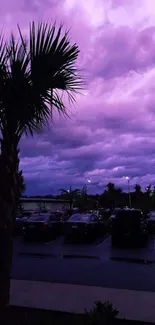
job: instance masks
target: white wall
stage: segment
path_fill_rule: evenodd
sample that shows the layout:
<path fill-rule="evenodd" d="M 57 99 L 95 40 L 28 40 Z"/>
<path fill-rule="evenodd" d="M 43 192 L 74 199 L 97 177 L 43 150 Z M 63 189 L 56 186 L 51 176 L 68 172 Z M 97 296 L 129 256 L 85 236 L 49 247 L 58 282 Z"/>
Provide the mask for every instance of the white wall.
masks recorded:
<path fill-rule="evenodd" d="M 45 203 L 45 208 L 48 210 L 56 211 L 58 210 L 62 210 L 69 209 L 69 203 L 61 202 L 63 203 L 59 202 L 49 202 Z M 39 210 L 39 206 L 38 206 L 37 202 L 23 202 L 23 206 L 24 210 L 28 211 L 35 210 Z"/>

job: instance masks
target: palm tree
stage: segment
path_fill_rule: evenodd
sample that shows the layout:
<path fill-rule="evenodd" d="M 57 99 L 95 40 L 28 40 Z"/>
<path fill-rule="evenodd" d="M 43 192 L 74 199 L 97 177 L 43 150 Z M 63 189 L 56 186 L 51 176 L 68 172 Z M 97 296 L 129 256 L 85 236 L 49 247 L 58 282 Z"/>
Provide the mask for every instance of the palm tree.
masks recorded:
<path fill-rule="evenodd" d="M 60 188 L 61 195 L 65 197 L 65 198 L 69 200 L 70 206 L 70 212 L 72 209 L 73 203 L 76 198 L 80 193 L 80 190 L 78 189 L 72 190 L 71 185 L 69 190 L 61 189 Z"/>
<path fill-rule="evenodd" d="M 108 183 L 106 187 L 107 187 L 108 193 L 113 193 L 115 190 L 115 185 L 114 184 L 110 182 L 111 183 Z"/>
<path fill-rule="evenodd" d="M 104 191 L 104 196 L 106 196 L 109 202 L 107 203 L 111 206 L 109 207 L 116 206 L 117 206 L 118 202 L 120 205 L 122 193 L 122 189 L 118 187 L 115 187 L 115 184 L 114 184 L 110 182 L 106 186 L 107 190 Z"/>
<path fill-rule="evenodd" d="M 105 194 L 107 197 L 108 204 L 110 207 L 114 207 L 115 205 L 115 189 L 116 191 L 115 186 L 113 183 L 109 182 L 106 186 L 107 190 L 105 190 Z"/>
<path fill-rule="evenodd" d="M 143 195 L 141 187 L 139 184 L 135 184 L 134 188 L 135 190 L 132 194 L 132 201 L 134 202 L 134 206 L 137 208 L 141 208 L 142 206 L 143 199 L 142 198 Z"/>
<path fill-rule="evenodd" d="M 152 206 L 153 201 L 152 198 L 152 193 L 153 195 L 152 190 L 152 184 L 149 184 L 145 189 L 144 195 L 145 201 L 146 210 L 149 211 L 150 211 L 150 210 Z"/>
<path fill-rule="evenodd" d="M 22 191 L 22 171 L 19 170 L 19 143 L 23 134 L 32 136 L 47 126 L 53 117 L 52 113 L 55 108 L 60 114 L 68 116 L 67 110 L 62 97 L 62 93 L 65 92 L 72 103 L 75 99 L 75 94 L 80 90 L 82 83 L 80 75 L 76 65 L 79 52 L 78 46 L 75 44 L 71 45 L 67 32 L 62 35 L 62 26 L 57 30 L 55 25 L 52 26 L 47 24 L 41 23 L 36 26 L 34 22 L 29 26 L 29 35 L 28 40 L 25 40 L 18 25 L 18 29 L 19 34 L 18 41 L 12 34 L 9 40 L 5 42 L 3 36 L 0 36 L 0 123 L 1 139 L 0 174 L 0 214 L 1 212 L 0 221 L 0 310 L 8 304 L 9 300 L 10 278 L 10 274 L 12 259 L 13 240 L 12 237 L 14 216 Z"/>

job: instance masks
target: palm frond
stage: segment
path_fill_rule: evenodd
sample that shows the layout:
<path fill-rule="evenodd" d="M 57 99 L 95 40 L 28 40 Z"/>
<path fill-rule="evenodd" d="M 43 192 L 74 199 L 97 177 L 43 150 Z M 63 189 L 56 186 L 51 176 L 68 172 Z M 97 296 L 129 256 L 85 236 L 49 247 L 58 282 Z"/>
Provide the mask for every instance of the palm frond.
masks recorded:
<path fill-rule="evenodd" d="M 76 66 L 79 50 L 76 44 L 71 45 L 67 31 L 63 36 L 62 31 L 62 25 L 57 30 L 55 25 L 50 25 L 42 23 L 35 25 L 34 21 L 30 26 L 29 42 L 25 40 L 19 26 L 18 25 L 19 38 L 17 41 L 13 34 L 6 44 L 0 35 L 0 128 L 1 130 L 7 127 L 10 136 L 14 134 L 20 136 L 24 133 L 33 135 L 34 133 L 39 132 L 43 127 L 48 125 L 49 121 L 53 119 L 52 113 L 54 108 L 63 116 L 69 117 L 62 94 L 66 93 L 70 101 L 74 103 L 75 95 L 79 90 L 82 85 L 82 79 Z"/>
<path fill-rule="evenodd" d="M 81 89 L 82 83 L 82 79 L 79 74 L 77 68 L 75 67 L 79 52 L 78 46 L 75 44 L 71 45 L 68 37 L 68 33 L 67 31 L 62 38 L 62 25 L 56 33 L 56 25 L 51 26 L 41 23 L 36 29 L 34 22 L 30 25 L 30 46 L 31 66 L 32 80 L 34 85 L 39 89 L 59 89 L 67 91 L 68 93 L 73 92 L 74 93 Z M 69 97 L 73 99 L 74 95 Z"/>
<path fill-rule="evenodd" d="M 3 65 L 3 68 L 7 58 L 6 51 L 6 42 L 4 42 L 4 37 L 1 33 L 0 36 L 0 66 L 2 67 Z"/>
<path fill-rule="evenodd" d="M 4 123 L 4 112 L 3 99 L 4 87 L 6 76 L 6 68 L 5 64 L 7 60 L 6 46 L 6 42 L 4 41 L 4 37 L 1 33 L 0 36 L 0 129 L 2 126 L 3 121 Z"/>
<path fill-rule="evenodd" d="M 68 194 L 68 191 L 64 189 L 60 189 L 58 190 L 62 193 L 60 194 Z"/>

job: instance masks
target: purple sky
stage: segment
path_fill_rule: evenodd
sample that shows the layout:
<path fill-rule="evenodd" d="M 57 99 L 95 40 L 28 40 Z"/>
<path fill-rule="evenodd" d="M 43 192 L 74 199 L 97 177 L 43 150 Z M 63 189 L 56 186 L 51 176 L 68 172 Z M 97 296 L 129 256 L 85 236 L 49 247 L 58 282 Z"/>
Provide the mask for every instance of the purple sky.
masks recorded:
<path fill-rule="evenodd" d="M 10 31 L 15 29 L 18 22 L 26 34 L 28 22 L 33 19 L 37 21 L 41 20 L 63 22 L 67 29 L 71 27 L 71 39 L 77 42 L 81 51 L 79 59 L 79 63 L 87 80 L 86 89 L 82 96 L 78 96 L 75 107 L 69 107 L 71 119 L 66 121 L 56 117 L 55 122 L 50 131 L 46 131 L 34 139 L 23 139 L 21 145 L 21 167 L 24 172 L 28 194 L 45 194 L 53 191 L 55 193 L 60 188 L 68 188 L 71 183 L 75 187 L 81 187 L 87 178 L 91 178 L 90 192 L 100 192 L 104 190 L 104 186 L 110 181 L 125 188 L 127 182 L 124 176 L 132 177 L 131 184 L 140 183 L 142 187 L 149 183 L 155 184 L 155 19 L 154 0 L 43 0 L 4 0 L 0 12 L 1 24 L 8 35 Z"/>

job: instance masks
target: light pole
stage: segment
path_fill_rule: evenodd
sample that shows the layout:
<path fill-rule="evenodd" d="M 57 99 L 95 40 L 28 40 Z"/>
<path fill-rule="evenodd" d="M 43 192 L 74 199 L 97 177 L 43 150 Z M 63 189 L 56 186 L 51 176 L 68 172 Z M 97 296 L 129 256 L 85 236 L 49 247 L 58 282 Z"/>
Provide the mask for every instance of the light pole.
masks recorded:
<path fill-rule="evenodd" d="M 126 179 L 128 182 L 128 192 L 129 204 L 130 209 L 131 207 L 131 199 L 130 186 L 130 179 L 127 175 Z"/>
<path fill-rule="evenodd" d="M 85 180 L 85 188 L 87 194 L 87 184 L 91 184 L 91 179 L 89 178 Z"/>
<path fill-rule="evenodd" d="M 67 191 L 69 195 L 69 201 L 70 207 L 70 211 L 71 213 L 73 203 L 72 194 L 72 190 L 71 185 L 70 187 Z"/>

